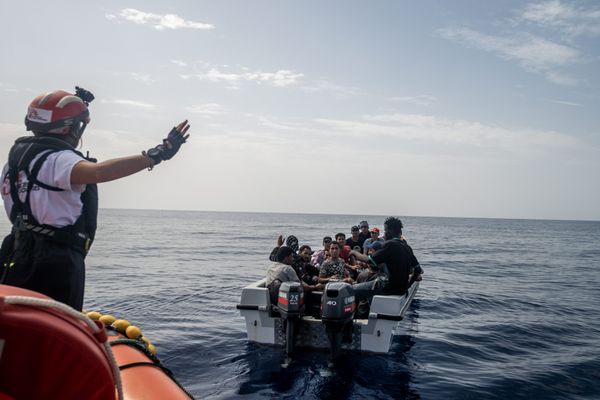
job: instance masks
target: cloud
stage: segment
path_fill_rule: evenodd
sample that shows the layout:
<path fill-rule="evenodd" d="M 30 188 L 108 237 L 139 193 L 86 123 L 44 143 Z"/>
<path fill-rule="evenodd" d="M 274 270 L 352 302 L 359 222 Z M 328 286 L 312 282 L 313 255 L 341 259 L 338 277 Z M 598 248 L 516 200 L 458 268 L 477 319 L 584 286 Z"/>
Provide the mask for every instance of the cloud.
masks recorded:
<path fill-rule="evenodd" d="M 532 23 L 541 27 L 555 29 L 568 38 L 574 38 L 580 36 L 600 36 L 600 8 L 587 8 L 573 4 L 567 4 L 557 0 L 551 0 L 527 5 L 518 17 L 522 21 Z"/>
<path fill-rule="evenodd" d="M 147 74 L 137 73 L 133 72 L 129 74 L 133 77 L 134 80 L 147 84 L 151 84 L 154 83 L 154 79 L 152 79 L 151 75 Z"/>
<path fill-rule="evenodd" d="M 187 67 L 188 65 L 187 63 L 181 60 L 171 60 L 171 64 L 172 63 L 178 66 L 183 67 Z"/>
<path fill-rule="evenodd" d="M 558 85 L 576 85 L 584 82 L 566 71 L 576 63 L 589 62 L 595 55 L 584 54 L 584 49 L 589 48 L 586 43 L 576 43 L 579 37 L 600 37 L 600 8 L 592 3 L 572 2 L 568 3 L 560 0 L 546 0 L 527 4 L 512 11 L 512 17 L 488 23 L 486 29 L 493 29 L 493 27 L 505 27 L 494 33 L 485 33 L 469 27 L 449 27 L 436 31 L 440 36 L 468 47 L 490 52 L 502 58 L 516 62 L 527 71 L 535 73 Z"/>
<path fill-rule="evenodd" d="M 303 90 L 310 93 L 327 93 L 333 96 L 338 99 L 345 99 L 350 98 L 356 96 L 360 92 L 358 88 L 352 87 L 342 86 L 334 83 L 328 80 L 322 79 L 310 84 L 302 87 Z"/>
<path fill-rule="evenodd" d="M 316 122 L 325 126 L 330 135 L 350 136 L 359 138 L 388 137 L 410 142 L 446 145 L 469 146 L 477 148 L 501 149 L 508 151 L 548 148 L 559 149 L 571 148 L 580 146 L 578 141 L 572 137 L 558 132 L 537 130 L 528 128 L 508 128 L 491 125 L 475 121 L 445 118 L 429 115 L 396 113 L 392 114 L 366 115 L 359 120 L 317 119 Z"/>
<path fill-rule="evenodd" d="M 438 100 L 435 96 L 427 95 L 418 95 L 416 96 L 402 96 L 392 97 L 390 100 L 400 102 L 405 102 L 421 106 L 428 106 L 432 104 Z"/>
<path fill-rule="evenodd" d="M 443 38 L 460 43 L 467 47 L 471 47 L 493 53 L 505 59 L 517 61 L 522 67 L 528 71 L 541 74 L 554 83 L 565 85 L 575 85 L 578 80 L 556 70 L 557 68 L 567 66 L 581 61 L 582 55 L 577 49 L 558 43 L 526 33 L 518 33 L 508 36 L 490 35 L 481 33 L 471 29 L 462 27 L 463 28 L 448 28 L 437 31 Z"/>
<path fill-rule="evenodd" d="M 199 114 L 206 117 L 224 114 L 225 110 L 223 106 L 215 103 L 207 103 L 186 107 L 187 111 L 195 114 Z"/>
<path fill-rule="evenodd" d="M 110 14 L 106 14 L 105 17 L 109 20 L 115 20 L 120 19 L 140 25 L 149 25 L 158 30 L 162 30 L 169 29 L 173 30 L 180 29 L 191 29 L 210 30 L 215 28 L 215 25 L 185 20 L 175 14 L 163 14 L 165 15 L 150 13 L 131 8 L 122 9 L 118 15 Z"/>
<path fill-rule="evenodd" d="M 576 107 L 581 107 L 582 105 L 578 103 L 568 101 L 560 100 L 547 100 L 549 101 L 556 104 L 566 105 Z"/>
<path fill-rule="evenodd" d="M 112 100 L 104 100 L 101 102 L 105 103 L 109 103 L 127 106 L 146 109 L 153 109 L 157 107 L 156 105 L 139 101 L 127 99 L 116 99 Z"/>
<path fill-rule="evenodd" d="M 195 78 L 199 80 L 214 82 L 222 82 L 227 83 L 229 87 L 237 88 L 239 84 L 246 82 L 265 83 L 275 87 L 286 87 L 296 85 L 304 75 L 290 70 L 278 70 L 274 72 L 252 71 L 245 67 L 242 67 L 234 71 L 228 71 L 229 67 L 225 66 L 221 67 L 207 66 L 206 70 L 193 74 L 180 74 L 181 79 L 186 79 Z"/>

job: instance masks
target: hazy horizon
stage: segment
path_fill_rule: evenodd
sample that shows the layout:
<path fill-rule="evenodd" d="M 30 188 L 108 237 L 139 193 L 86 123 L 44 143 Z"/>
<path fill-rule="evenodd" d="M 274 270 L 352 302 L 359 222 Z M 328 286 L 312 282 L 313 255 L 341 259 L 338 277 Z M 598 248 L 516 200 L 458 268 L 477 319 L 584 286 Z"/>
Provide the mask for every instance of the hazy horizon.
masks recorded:
<path fill-rule="evenodd" d="M 337 214 L 415 215 L 453 217 L 600 221 L 600 2 L 559 0 L 486 2 L 426 0 L 419 2 L 302 1 L 290 2 L 128 1 L 81 2 L 61 0 L 50 3 L 6 2 L 0 20 L 0 39 L 3 61 L 0 65 L 0 160 L 3 164 L 14 139 L 27 134 L 23 122 L 28 103 L 39 93 L 81 86 L 95 93 L 96 99 L 90 106 L 91 121 L 83 137 L 82 150 L 101 160 L 136 154 L 158 144 L 174 124 L 189 118 L 191 138 L 174 159 L 125 179 L 100 185 L 101 208 L 197 210 Z"/>

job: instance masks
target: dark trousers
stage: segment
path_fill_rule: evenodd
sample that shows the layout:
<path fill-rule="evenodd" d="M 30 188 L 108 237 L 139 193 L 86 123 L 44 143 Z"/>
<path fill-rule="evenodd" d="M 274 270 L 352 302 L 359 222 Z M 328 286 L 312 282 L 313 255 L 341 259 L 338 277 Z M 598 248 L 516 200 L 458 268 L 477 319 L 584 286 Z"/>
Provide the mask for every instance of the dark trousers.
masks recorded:
<path fill-rule="evenodd" d="M 3 283 L 9 285 L 31 290 L 41 293 L 70 306 L 79 311 L 82 309 L 85 280 L 85 270 L 84 255 L 70 246 L 60 243 L 39 235 L 31 235 L 24 254 L 17 258 L 15 264 L 4 271 L 5 278 Z"/>

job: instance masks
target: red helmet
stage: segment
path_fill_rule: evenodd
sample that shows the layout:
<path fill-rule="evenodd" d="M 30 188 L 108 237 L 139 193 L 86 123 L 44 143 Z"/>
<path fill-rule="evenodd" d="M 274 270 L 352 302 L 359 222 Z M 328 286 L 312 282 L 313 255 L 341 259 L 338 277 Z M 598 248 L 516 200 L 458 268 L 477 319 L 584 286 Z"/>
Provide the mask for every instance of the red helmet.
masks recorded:
<path fill-rule="evenodd" d="M 69 134 L 74 126 L 81 133 L 90 120 L 87 104 L 81 97 L 61 90 L 58 90 L 37 96 L 29 105 L 27 114 L 25 118 L 25 124 L 28 131 L 41 132 L 57 134 Z"/>

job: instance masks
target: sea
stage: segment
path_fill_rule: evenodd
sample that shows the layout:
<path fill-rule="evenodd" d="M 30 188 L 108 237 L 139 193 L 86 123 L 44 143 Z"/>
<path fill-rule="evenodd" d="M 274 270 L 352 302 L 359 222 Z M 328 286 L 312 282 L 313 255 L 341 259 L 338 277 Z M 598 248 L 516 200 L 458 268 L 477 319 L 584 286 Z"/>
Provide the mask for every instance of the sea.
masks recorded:
<path fill-rule="evenodd" d="M 121 317 L 140 327 L 157 348 L 159 359 L 196 399 L 600 399 L 600 222 L 420 217 L 402 216 L 405 235 L 425 271 L 420 288 L 404 320 L 397 326 L 389 354 L 344 353 L 334 365 L 329 364 L 328 352 L 304 349 L 288 360 L 282 348 L 248 343 L 244 320 L 236 308 L 243 287 L 264 277 L 269 264 L 268 257 L 279 235 L 294 235 L 314 250 L 320 248 L 323 236 L 349 231 L 363 219 L 382 229 L 385 216 L 133 210 L 104 209 L 100 211 L 97 238 L 88 256 L 84 308 Z M 8 225 L 3 219 L 0 228 L 8 231 Z"/>

